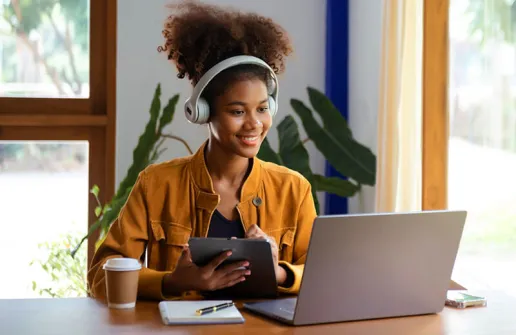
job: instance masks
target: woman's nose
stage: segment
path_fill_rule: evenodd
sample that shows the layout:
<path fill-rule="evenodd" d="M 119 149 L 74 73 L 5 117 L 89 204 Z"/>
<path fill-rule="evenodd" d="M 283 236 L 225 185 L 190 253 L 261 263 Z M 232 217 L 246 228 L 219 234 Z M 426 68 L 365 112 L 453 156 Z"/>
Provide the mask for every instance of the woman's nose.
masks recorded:
<path fill-rule="evenodd" d="M 261 121 L 254 115 L 248 115 L 246 122 L 246 125 L 250 128 L 252 129 L 257 128 L 261 128 L 263 125 Z"/>

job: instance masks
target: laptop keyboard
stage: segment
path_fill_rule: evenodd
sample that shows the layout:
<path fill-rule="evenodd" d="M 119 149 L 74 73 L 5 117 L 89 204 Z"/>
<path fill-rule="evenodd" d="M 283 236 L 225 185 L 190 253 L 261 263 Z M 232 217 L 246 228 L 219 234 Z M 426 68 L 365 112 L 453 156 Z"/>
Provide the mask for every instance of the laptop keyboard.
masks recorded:
<path fill-rule="evenodd" d="M 276 300 L 253 303 L 249 305 L 251 310 L 268 316 L 281 321 L 293 322 L 297 298 L 285 298 Z"/>
<path fill-rule="evenodd" d="M 287 298 L 283 300 L 280 308 L 285 311 L 293 314 L 295 310 L 296 304 L 296 298 Z"/>
<path fill-rule="evenodd" d="M 289 320 L 293 319 L 294 314 L 296 305 L 296 298 L 287 298 L 285 299 L 280 299 L 276 301 L 275 302 L 272 306 L 271 310 L 269 312 L 278 316 L 279 316 L 284 319 Z"/>

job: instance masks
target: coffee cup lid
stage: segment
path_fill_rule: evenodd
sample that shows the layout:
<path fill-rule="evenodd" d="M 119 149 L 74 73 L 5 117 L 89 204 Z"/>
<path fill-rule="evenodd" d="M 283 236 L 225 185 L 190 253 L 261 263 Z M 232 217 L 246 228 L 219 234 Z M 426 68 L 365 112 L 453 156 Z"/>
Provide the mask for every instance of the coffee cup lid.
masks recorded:
<path fill-rule="evenodd" d="M 112 259 L 108 259 L 106 263 L 104 264 L 103 269 L 113 271 L 130 271 L 139 270 L 141 269 L 141 265 L 138 261 L 138 260 L 131 258 L 110 258 Z"/>

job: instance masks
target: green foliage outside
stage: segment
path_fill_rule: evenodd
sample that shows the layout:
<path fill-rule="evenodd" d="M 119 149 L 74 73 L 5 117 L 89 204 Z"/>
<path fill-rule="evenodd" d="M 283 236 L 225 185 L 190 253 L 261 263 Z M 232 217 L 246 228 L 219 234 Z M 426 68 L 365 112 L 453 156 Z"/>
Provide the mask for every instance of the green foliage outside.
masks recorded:
<path fill-rule="evenodd" d="M 18 79 L 18 73 L 23 72 L 23 63 L 19 63 L 19 57 L 16 42 L 22 43 L 31 54 L 34 64 L 40 63 L 45 75 L 43 81 L 53 85 L 60 96 L 81 96 L 84 92 L 84 84 L 89 83 L 89 30 L 90 26 L 89 9 L 89 0 L 11 0 L 0 4 L 0 34 L 16 38 L 4 42 L 4 51 L 1 65 L 2 69 L 0 81 L 4 83 L 12 83 L 23 82 L 23 79 Z M 21 93 L 7 91 L 7 95 L 18 95 Z M 24 89 L 23 94 L 31 94 Z M 7 27 L 7 31 L 1 29 L 1 27 Z M 37 43 L 33 40 L 37 36 Z"/>
<path fill-rule="evenodd" d="M 471 23 L 469 29 L 469 33 L 473 36 L 478 37 L 480 43 L 483 44 L 489 41 L 504 41 L 508 43 L 514 43 L 516 35 L 516 2 L 509 0 L 469 0 L 469 2 L 466 14 L 471 17 Z"/>
<path fill-rule="evenodd" d="M 54 298 L 83 297 L 87 296 L 86 274 L 87 268 L 87 245 L 85 244 L 79 248 L 74 258 L 70 257 L 71 249 L 79 243 L 82 234 L 76 232 L 66 234 L 60 237 L 55 240 L 39 244 L 39 250 L 38 257 L 31 262 L 29 266 L 36 267 L 44 272 L 46 277 L 41 282 L 32 281 L 32 290 L 36 292 L 41 296 Z"/>
<path fill-rule="evenodd" d="M 481 57 L 487 71 L 493 67 L 493 50 L 506 43 L 512 48 L 516 48 L 516 0 L 469 0 L 466 14 L 471 18 L 469 29 L 469 38 L 481 46 L 477 56 Z M 486 257 L 491 254 L 495 254 L 497 259 L 503 259 L 509 255 L 513 256 L 516 249 L 515 241 L 516 231 L 513 199 L 507 198 L 494 206 L 482 210 L 474 209 L 468 216 L 471 223 L 467 233 L 463 238 L 464 251 L 470 253 L 477 253 L 481 250 L 482 255 Z M 489 106 L 483 105 L 477 108 L 478 130 L 471 130 L 472 126 L 466 122 L 465 128 L 468 134 L 480 133 L 483 129 L 489 134 L 490 130 L 485 121 L 490 119 L 498 112 L 492 108 L 501 108 L 505 127 L 502 132 L 508 137 L 500 149 L 509 152 L 516 152 L 516 143 L 510 134 L 514 132 L 513 123 L 509 121 L 516 111 L 516 102 L 512 93 L 513 87 L 513 75 L 498 75 L 501 87 L 495 89 L 503 94 L 493 98 L 500 106 Z M 471 142 L 485 144 L 480 140 L 474 141 L 468 138 Z M 515 64 L 506 64 L 510 68 Z M 485 73 L 484 78 L 491 78 Z M 480 114 L 481 110 L 486 115 Z M 475 109 L 469 112 L 474 113 Z"/>

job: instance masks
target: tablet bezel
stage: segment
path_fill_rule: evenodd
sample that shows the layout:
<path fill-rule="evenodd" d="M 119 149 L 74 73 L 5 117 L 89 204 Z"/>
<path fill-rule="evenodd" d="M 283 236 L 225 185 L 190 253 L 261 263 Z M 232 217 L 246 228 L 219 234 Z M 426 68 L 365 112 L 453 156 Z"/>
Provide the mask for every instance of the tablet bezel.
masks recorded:
<path fill-rule="evenodd" d="M 266 240 L 260 239 L 236 239 L 214 238 L 191 237 L 189 241 L 189 246 L 193 262 L 198 266 L 202 266 L 206 264 L 215 257 L 228 250 L 232 250 L 233 253 L 222 265 L 239 261 L 245 260 L 249 261 L 251 273 L 246 280 L 231 287 L 215 291 L 207 292 L 202 292 L 205 296 L 219 299 L 222 298 L 234 299 L 257 298 L 270 298 L 277 297 L 278 293 L 278 288 L 270 243 Z"/>

